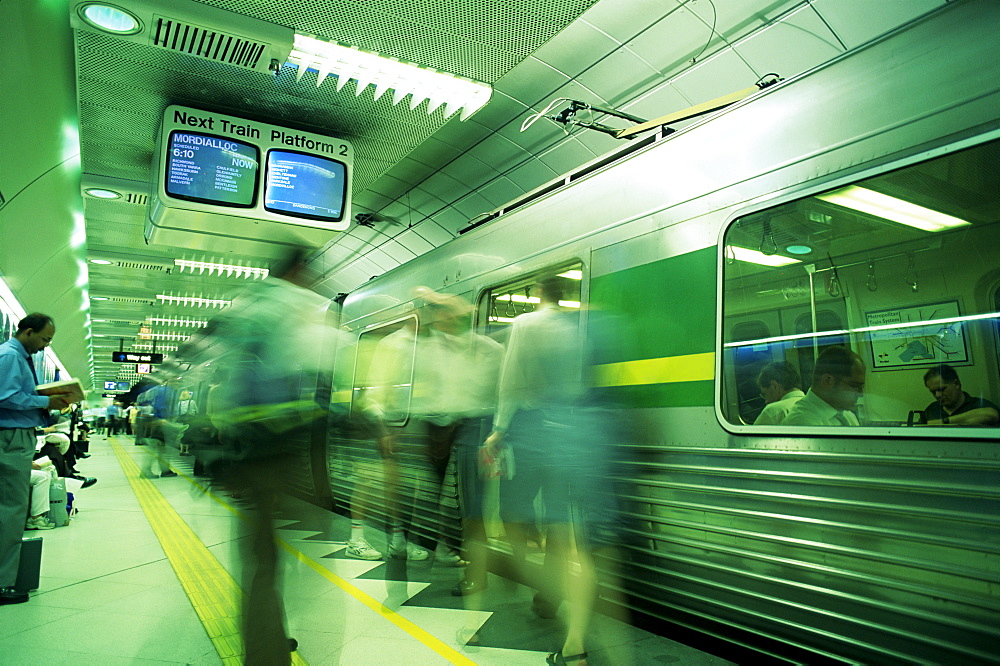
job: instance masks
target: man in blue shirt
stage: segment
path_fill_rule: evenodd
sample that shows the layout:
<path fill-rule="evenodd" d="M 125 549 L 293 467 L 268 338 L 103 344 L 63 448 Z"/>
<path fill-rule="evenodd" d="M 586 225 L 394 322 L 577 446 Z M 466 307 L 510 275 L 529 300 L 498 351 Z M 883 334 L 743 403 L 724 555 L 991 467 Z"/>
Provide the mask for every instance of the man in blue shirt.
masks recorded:
<path fill-rule="evenodd" d="M 27 602 L 29 594 L 13 590 L 18 570 L 25 515 L 28 509 L 31 464 L 36 445 L 35 428 L 48 425 L 48 410 L 65 408 L 69 404 L 63 396 L 41 396 L 34 390 L 38 383 L 31 355 L 41 351 L 51 343 L 55 330 L 52 318 L 43 314 L 33 313 L 20 320 L 15 337 L 0 345 L 0 605 Z"/>

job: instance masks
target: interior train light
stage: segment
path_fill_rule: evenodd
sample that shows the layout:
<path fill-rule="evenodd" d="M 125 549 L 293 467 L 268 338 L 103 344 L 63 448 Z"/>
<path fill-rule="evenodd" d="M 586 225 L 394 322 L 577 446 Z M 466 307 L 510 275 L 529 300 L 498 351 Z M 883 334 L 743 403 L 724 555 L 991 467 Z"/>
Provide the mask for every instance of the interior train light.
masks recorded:
<path fill-rule="evenodd" d="M 179 267 L 181 272 L 187 269 L 193 272 L 197 271 L 202 274 L 208 271 L 209 275 L 217 274 L 222 275 L 249 278 L 261 279 L 267 277 L 269 273 L 269 269 L 259 267 L 203 261 L 199 261 L 183 259 L 175 259 L 174 264 Z"/>
<path fill-rule="evenodd" d="M 461 109 L 460 119 L 464 120 L 481 108 L 489 101 L 493 90 L 490 86 L 450 74 L 399 61 L 331 42 L 296 34 L 288 62 L 298 68 L 297 79 L 301 79 L 308 68 L 317 72 L 317 86 L 321 85 L 329 74 L 338 76 L 337 91 L 341 90 L 348 80 L 353 79 L 356 83 L 355 96 L 359 95 L 370 84 L 374 86 L 374 97 L 377 101 L 387 90 L 393 89 L 393 105 L 397 104 L 408 95 L 412 96 L 409 105 L 412 110 L 428 99 L 427 113 L 431 114 L 443 104 L 445 119 Z"/>
<path fill-rule="evenodd" d="M 575 280 L 582 280 L 583 275 L 582 270 L 575 269 L 571 270 L 558 274 L 558 277 L 562 277 Z"/>
<path fill-rule="evenodd" d="M 200 297 L 185 297 L 162 294 L 156 296 L 164 303 L 179 305 L 219 308 L 230 306 L 233 301 L 221 299 L 208 299 Z"/>
<path fill-rule="evenodd" d="M 142 26 L 138 18 L 134 15 L 118 7 L 101 3 L 86 3 L 78 9 L 80 16 L 88 23 L 104 31 L 120 35 L 134 34 L 140 31 Z"/>
<path fill-rule="evenodd" d="M 727 246 L 727 255 L 740 261 L 773 267 L 778 267 L 802 262 L 800 260 L 787 257 L 777 254 L 768 255 L 756 250 L 735 246 Z"/>
<path fill-rule="evenodd" d="M 849 186 L 826 194 L 815 195 L 818 199 L 901 224 L 930 232 L 936 232 L 972 224 L 967 221 L 862 187 Z"/>
<path fill-rule="evenodd" d="M 536 304 L 540 303 L 540 299 L 537 297 L 530 297 L 518 294 L 504 294 L 496 298 L 497 301 L 511 301 L 519 303 L 529 303 Z"/>

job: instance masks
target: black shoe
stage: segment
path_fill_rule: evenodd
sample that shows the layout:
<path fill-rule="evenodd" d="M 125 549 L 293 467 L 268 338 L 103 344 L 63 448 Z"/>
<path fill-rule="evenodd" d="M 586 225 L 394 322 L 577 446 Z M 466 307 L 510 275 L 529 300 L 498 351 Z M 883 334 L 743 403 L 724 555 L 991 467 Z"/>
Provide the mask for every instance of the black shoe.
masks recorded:
<path fill-rule="evenodd" d="M 162 472 L 160 476 L 161 478 L 174 477 L 179 475 L 177 473 L 172 471 L 173 470 L 167 470 L 169 471 Z"/>
<path fill-rule="evenodd" d="M 92 486 L 97 483 L 97 479 L 93 477 L 87 477 L 83 482 L 81 488 L 87 488 Z"/>
<path fill-rule="evenodd" d="M 485 583 L 479 583 L 463 578 L 451 591 L 451 596 L 465 596 L 483 591 L 488 587 Z"/>
<path fill-rule="evenodd" d="M 19 592 L 12 588 L 0 588 L 0 605 L 7 605 L 23 603 L 29 601 L 29 594 L 25 592 Z"/>
<path fill-rule="evenodd" d="M 294 638 L 289 638 L 289 648 L 290 652 L 294 652 L 297 651 L 298 645 L 298 641 Z"/>
<path fill-rule="evenodd" d="M 91 454 L 87 453 L 80 453 L 79 452 L 78 457 L 85 459 L 91 457 Z"/>
<path fill-rule="evenodd" d="M 532 612 L 541 619 L 551 619 L 555 618 L 558 610 L 558 604 L 552 602 L 547 599 L 539 592 L 534 596 L 531 608 Z"/>

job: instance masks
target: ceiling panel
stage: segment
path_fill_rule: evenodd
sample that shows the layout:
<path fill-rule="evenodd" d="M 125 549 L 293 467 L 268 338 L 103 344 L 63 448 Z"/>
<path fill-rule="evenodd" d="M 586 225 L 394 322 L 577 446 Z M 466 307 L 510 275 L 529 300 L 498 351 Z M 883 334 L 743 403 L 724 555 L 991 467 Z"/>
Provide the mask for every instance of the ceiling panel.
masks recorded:
<path fill-rule="evenodd" d="M 837 37 L 811 7 L 802 7 L 737 44 L 734 49 L 758 72 L 775 72 L 784 77 L 791 73 L 804 72 L 836 56 L 844 51 Z"/>
<path fill-rule="evenodd" d="M 904 2 L 883 2 L 873 3 L 867 0 L 812 0 L 812 7 L 818 12 L 848 49 L 854 48 L 894 28 L 942 5 L 946 4 L 946 0 L 908 0 Z"/>

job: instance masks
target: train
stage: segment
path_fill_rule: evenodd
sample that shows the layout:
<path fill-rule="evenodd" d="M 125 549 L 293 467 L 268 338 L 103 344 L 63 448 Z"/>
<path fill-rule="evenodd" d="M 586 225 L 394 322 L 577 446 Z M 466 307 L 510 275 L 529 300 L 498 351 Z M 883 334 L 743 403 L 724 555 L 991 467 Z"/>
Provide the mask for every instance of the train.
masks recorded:
<path fill-rule="evenodd" d="M 462 298 L 473 306 L 468 329 L 501 340 L 516 316 L 534 310 L 533 285 L 541 275 L 559 275 L 565 284 L 564 308 L 578 310 L 582 334 L 593 339 L 598 321 L 617 323 L 593 349 L 593 389 L 624 410 L 631 425 L 616 442 L 628 480 L 620 570 L 625 604 L 635 615 L 769 659 L 804 662 L 951 663 L 1000 661 L 1000 428 L 996 422 L 979 426 L 928 425 L 912 418 L 935 400 L 924 382 L 927 370 L 945 364 L 957 370 L 966 393 L 1000 403 L 1000 82 L 989 62 L 996 61 L 1000 4 L 983 0 L 952 4 L 814 69 L 779 83 L 675 131 L 662 130 L 581 167 L 499 208 L 456 239 L 368 282 L 337 301 L 340 334 L 329 350 L 332 381 L 317 393 L 345 414 L 355 408 L 365 388 L 369 344 L 407 325 L 418 331 L 432 317 L 418 287 Z M 808 390 L 818 356 L 829 346 L 848 346 L 865 362 L 865 384 L 855 409 L 859 426 L 754 425 L 764 403 L 755 377 L 768 362 L 789 362 Z M 370 434 L 318 426 L 301 455 L 296 493 L 345 512 L 353 483 L 349 449 L 370 444 Z M 417 507 L 438 531 L 459 533 L 455 504 L 431 497 Z M 401 441 L 419 442 L 419 429 L 404 415 L 390 426 Z"/>

